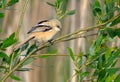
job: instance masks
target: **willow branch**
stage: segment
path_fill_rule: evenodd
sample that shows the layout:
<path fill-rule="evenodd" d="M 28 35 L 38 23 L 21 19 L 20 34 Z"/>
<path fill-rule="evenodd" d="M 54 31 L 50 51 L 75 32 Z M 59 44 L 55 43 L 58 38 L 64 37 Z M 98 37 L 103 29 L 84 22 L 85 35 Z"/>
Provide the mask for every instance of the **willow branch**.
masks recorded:
<path fill-rule="evenodd" d="M 19 38 L 19 34 L 21 26 L 22 26 L 23 20 L 25 14 L 25 10 L 26 11 L 29 0 L 25 0 L 22 10 L 19 20 L 18 24 L 18 28 L 16 32 L 16 38 Z"/>
<path fill-rule="evenodd" d="M 71 56 L 69 55 L 65 54 L 67 55 L 61 54 L 40 54 L 38 55 L 32 55 L 31 58 L 39 57 L 46 56 Z M 73 55 L 76 56 L 80 56 L 78 55 Z"/>
<path fill-rule="evenodd" d="M 64 40 L 64 39 L 72 36 L 82 32 L 87 32 L 94 29 L 99 28 L 100 29 L 106 27 L 106 25 L 115 20 L 119 17 L 120 17 L 120 14 L 114 17 L 110 20 L 104 23 L 94 26 L 85 28 L 86 29 L 81 29 L 72 33 L 69 34 L 61 37 L 53 41 L 55 43 L 59 42 L 59 40 Z M 12 71 L 7 72 L 3 78 L 1 82 L 4 82 L 9 76 L 11 74 L 20 67 L 21 67 L 24 62 L 28 59 L 31 58 L 32 55 L 36 53 L 36 52 L 45 48 L 51 45 L 50 43 L 46 43 L 42 45 L 37 49 L 34 49 L 31 53 L 27 54 L 29 55 L 27 56 L 16 65 L 10 70 Z"/>
<path fill-rule="evenodd" d="M 23 6 L 21 14 L 19 19 L 18 28 L 16 32 L 16 37 L 18 40 L 19 36 L 20 28 L 21 28 L 24 16 L 26 10 L 29 0 L 25 0 L 25 2 Z M 10 66 L 9 70 L 13 69 L 12 68 L 12 63 L 14 58 L 14 54 L 12 54 L 11 61 L 10 62 Z M 7 73 L 4 75 L 8 75 L 4 77 L 3 78 L 1 82 L 4 82 L 9 76 L 12 72 L 11 73 Z"/>

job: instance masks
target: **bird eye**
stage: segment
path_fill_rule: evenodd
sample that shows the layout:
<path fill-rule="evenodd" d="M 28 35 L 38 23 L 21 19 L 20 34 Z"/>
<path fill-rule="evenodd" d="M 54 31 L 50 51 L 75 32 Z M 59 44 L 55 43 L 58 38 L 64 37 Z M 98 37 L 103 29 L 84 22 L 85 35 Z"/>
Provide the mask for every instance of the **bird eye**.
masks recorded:
<path fill-rule="evenodd" d="M 58 26 L 57 24 L 57 28 L 60 28 L 59 24 Z"/>

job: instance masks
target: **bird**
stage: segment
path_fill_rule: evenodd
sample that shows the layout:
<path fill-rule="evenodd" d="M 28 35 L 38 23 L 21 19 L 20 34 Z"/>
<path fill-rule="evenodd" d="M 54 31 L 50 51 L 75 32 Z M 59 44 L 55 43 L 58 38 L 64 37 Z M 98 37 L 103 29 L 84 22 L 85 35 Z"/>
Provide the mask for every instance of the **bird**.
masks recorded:
<path fill-rule="evenodd" d="M 29 35 L 27 39 L 26 39 L 16 47 L 17 49 L 21 47 L 19 46 L 21 46 L 30 41 L 30 40 L 34 40 L 36 43 L 37 48 L 41 43 L 50 42 L 51 44 L 51 40 L 52 41 L 54 36 L 60 31 L 61 31 L 62 27 L 61 22 L 57 19 L 51 19 L 49 20 L 44 20 L 39 22 L 28 31 L 27 34 Z"/>

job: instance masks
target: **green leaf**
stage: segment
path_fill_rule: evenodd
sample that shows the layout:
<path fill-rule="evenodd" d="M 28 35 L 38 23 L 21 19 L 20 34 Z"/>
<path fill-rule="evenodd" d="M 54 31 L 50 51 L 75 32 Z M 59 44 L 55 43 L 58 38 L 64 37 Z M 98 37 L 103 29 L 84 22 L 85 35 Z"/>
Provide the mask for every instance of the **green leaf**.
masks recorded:
<path fill-rule="evenodd" d="M 60 4 L 61 6 L 62 1 L 63 0 L 55 0 L 56 8 L 59 8 Z"/>
<path fill-rule="evenodd" d="M 29 49 L 28 47 L 27 55 L 31 52 L 36 48 L 36 45 L 34 43 L 32 46 L 31 45 Z"/>
<path fill-rule="evenodd" d="M 21 78 L 18 77 L 14 75 L 9 76 L 14 80 L 18 81 L 22 81 Z"/>
<path fill-rule="evenodd" d="M 31 68 L 19 68 L 21 69 L 17 69 L 17 71 L 29 71 L 34 69 Z"/>
<path fill-rule="evenodd" d="M 108 59 L 107 63 L 106 63 L 105 67 L 108 67 L 113 64 L 116 59 L 117 58 L 118 58 L 120 53 L 120 49 L 116 49 L 116 51 L 112 52 L 112 53 Z"/>
<path fill-rule="evenodd" d="M 2 8 L 2 1 L 0 1 L 0 8 Z"/>
<path fill-rule="evenodd" d="M 62 1 L 63 0 L 55 0 L 56 3 L 60 4 Z"/>
<path fill-rule="evenodd" d="M 87 71 L 85 72 L 84 72 L 80 75 L 83 77 L 85 77 L 89 74 L 91 73 Z"/>
<path fill-rule="evenodd" d="M 55 5 L 49 2 L 47 2 L 47 4 L 53 7 L 55 7 Z"/>
<path fill-rule="evenodd" d="M 107 14 L 109 14 L 109 18 L 113 17 L 114 11 L 114 5 L 115 3 L 114 2 L 116 1 L 112 0 L 105 0 L 106 13 Z"/>
<path fill-rule="evenodd" d="M 100 70 L 100 72 L 98 74 L 98 81 L 96 82 L 105 82 L 102 80 L 105 80 L 106 76 L 105 78 L 106 74 L 106 70 L 104 69 Z"/>
<path fill-rule="evenodd" d="M 89 49 L 90 56 L 91 55 L 95 55 L 95 52 L 98 47 L 99 50 L 101 43 L 102 45 L 102 41 L 103 41 L 105 37 L 103 36 L 104 34 L 104 30 L 100 30 L 100 32 L 98 34 L 97 40 L 95 42 Z"/>
<path fill-rule="evenodd" d="M 29 46 L 29 42 L 25 43 L 21 48 L 21 51 L 23 51 Z"/>
<path fill-rule="evenodd" d="M 67 15 L 71 15 L 75 14 L 75 10 L 70 10 L 72 11 L 68 11 L 67 14 Z"/>
<path fill-rule="evenodd" d="M 0 32 L 1 34 L 2 30 L 0 27 Z"/>
<path fill-rule="evenodd" d="M 117 76 L 114 81 L 115 82 L 119 82 L 120 80 L 120 74 L 118 75 Z"/>
<path fill-rule="evenodd" d="M 20 49 L 18 49 L 14 51 L 14 58 L 15 58 L 19 56 L 19 53 Z M 11 53 L 10 57 L 12 55 Z"/>
<path fill-rule="evenodd" d="M 5 8 L 6 0 L 0 0 L 0 8 Z"/>
<path fill-rule="evenodd" d="M 115 34 L 120 38 L 120 28 L 116 28 L 115 30 Z"/>
<path fill-rule="evenodd" d="M 4 17 L 4 13 L 0 13 L 0 18 L 3 18 Z"/>
<path fill-rule="evenodd" d="M 114 49 L 115 48 L 108 48 L 106 52 L 105 53 L 105 60 L 109 60 L 107 59 L 109 58 L 111 54 Z"/>
<path fill-rule="evenodd" d="M 120 70 L 120 68 L 110 68 L 106 70 L 110 75 L 114 74 Z"/>
<path fill-rule="evenodd" d="M 116 36 L 115 30 L 111 28 L 106 28 L 107 31 L 110 37 L 113 38 Z"/>
<path fill-rule="evenodd" d="M 93 9 L 93 13 L 96 17 L 97 14 L 101 15 L 102 14 L 100 4 L 98 0 L 95 0 L 95 2 L 93 2 L 92 7 Z"/>
<path fill-rule="evenodd" d="M 120 17 L 118 17 L 118 18 L 111 22 L 110 26 L 113 26 L 119 23 L 120 23 Z"/>
<path fill-rule="evenodd" d="M 6 61 L 10 59 L 9 58 L 7 54 L 3 52 L 0 52 L 0 57 L 5 59 Z"/>
<path fill-rule="evenodd" d="M 6 69 L 6 67 L 4 66 L 0 66 L 0 69 Z"/>
<path fill-rule="evenodd" d="M 20 1 L 18 0 L 10 0 L 7 5 L 10 6 L 11 6 L 17 3 L 18 2 Z"/>
<path fill-rule="evenodd" d="M 108 15 L 105 15 L 101 17 L 101 21 L 104 22 L 108 21 Z"/>
<path fill-rule="evenodd" d="M 112 82 L 115 77 L 115 74 L 111 74 L 113 75 L 109 75 L 106 77 L 104 82 Z"/>
<path fill-rule="evenodd" d="M 8 47 L 12 45 L 18 41 L 15 39 L 14 40 L 15 34 L 16 33 L 12 33 L 8 38 L 4 40 L 2 45 L 1 48 L 3 48 L 3 49 Z"/>
<path fill-rule="evenodd" d="M 34 59 L 32 58 L 30 58 L 26 60 L 23 64 L 23 66 L 30 64 Z"/>
<path fill-rule="evenodd" d="M 74 62 L 75 59 L 74 54 L 71 48 L 68 47 L 68 49 L 70 56 Z"/>

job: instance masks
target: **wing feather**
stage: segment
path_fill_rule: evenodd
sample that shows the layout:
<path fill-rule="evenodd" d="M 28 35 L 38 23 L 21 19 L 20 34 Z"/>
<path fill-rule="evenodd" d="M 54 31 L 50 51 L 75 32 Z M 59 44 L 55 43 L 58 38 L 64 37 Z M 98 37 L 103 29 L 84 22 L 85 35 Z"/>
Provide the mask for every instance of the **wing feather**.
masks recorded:
<path fill-rule="evenodd" d="M 37 25 L 33 27 L 31 27 L 33 28 L 29 30 L 27 34 L 35 32 L 44 32 L 52 29 L 52 27 L 45 25 L 38 25 L 40 24 Z"/>

